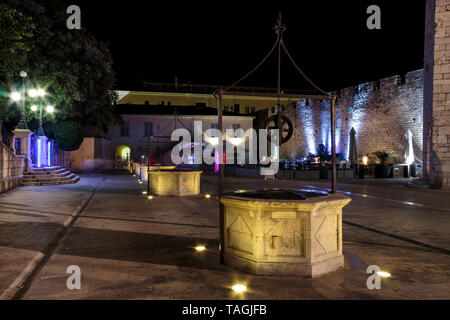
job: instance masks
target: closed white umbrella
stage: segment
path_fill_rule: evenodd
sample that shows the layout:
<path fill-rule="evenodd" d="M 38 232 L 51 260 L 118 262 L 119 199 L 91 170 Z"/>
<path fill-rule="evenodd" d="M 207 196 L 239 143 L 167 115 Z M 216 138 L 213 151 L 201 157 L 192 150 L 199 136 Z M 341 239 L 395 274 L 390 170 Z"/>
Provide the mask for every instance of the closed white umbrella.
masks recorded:
<path fill-rule="evenodd" d="M 356 139 L 356 132 L 353 127 L 352 127 L 350 131 L 350 137 L 349 154 L 349 158 L 348 158 L 351 163 L 352 168 L 353 167 L 357 164 L 358 160 L 357 152 Z"/>
<path fill-rule="evenodd" d="M 406 139 L 406 144 L 404 154 L 404 160 L 407 165 L 408 165 L 412 164 L 415 160 L 412 138 L 413 136 L 412 131 L 408 129 L 405 135 Z"/>

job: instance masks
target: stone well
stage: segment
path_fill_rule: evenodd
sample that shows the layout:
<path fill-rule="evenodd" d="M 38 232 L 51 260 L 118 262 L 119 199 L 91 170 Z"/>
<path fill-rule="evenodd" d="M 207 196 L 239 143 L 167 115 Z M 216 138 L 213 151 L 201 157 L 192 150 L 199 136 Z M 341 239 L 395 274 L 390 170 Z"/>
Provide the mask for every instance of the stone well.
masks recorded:
<path fill-rule="evenodd" d="M 344 267 L 344 258 L 342 254 L 342 208 L 350 202 L 349 198 L 341 194 L 328 194 L 324 192 L 313 192 L 309 190 L 265 189 L 256 191 L 241 191 L 225 194 L 220 201 L 224 207 L 225 244 L 224 249 L 224 260 L 225 264 L 243 271 L 259 275 L 298 276 L 317 277 Z"/>
<path fill-rule="evenodd" d="M 179 169 L 161 169 L 157 170 L 150 170 L 148 174 L 150 190 L 152 194 L 163 196 L 191 196 L 200 194 L 200 176 L 202 171 L 187 170 Z"/>

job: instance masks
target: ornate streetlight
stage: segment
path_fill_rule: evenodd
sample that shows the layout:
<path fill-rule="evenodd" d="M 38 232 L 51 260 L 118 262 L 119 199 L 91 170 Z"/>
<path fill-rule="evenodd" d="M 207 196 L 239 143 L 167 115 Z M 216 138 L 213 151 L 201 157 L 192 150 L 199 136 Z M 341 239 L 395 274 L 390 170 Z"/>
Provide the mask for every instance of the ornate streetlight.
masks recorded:
<path fill-rule="evenodd" d="M 41 137 L 41 136 L 45 136 L 45 134 L 43 128 L 43 119 L 42 121 L 43 115 L 43 109 L 41 101 L 39 101 L 39 128 L 37 132 L 37 135 Z M 37 98 L 36 97 L 41 99 L 45 96 L 46 92 L 42 89 L 32 89 L 27 93 L 33 98 Z M 54 110 L 53 106 L 47 106 L 46 109 L 47 112 L 52 113 Z M 32 111 L 36 111 L 38 109 L 36 106 L 32 106 Z"/>
<path fill-rule="evenodd" d="M 20 76 L 22 79 L 22 97 L 21 95 L 22 100 L 21 119 L 19 123 L 17 128 L 20 129 L 28 129 L 25 117 L 25 94 L 26 90 L 25 83 L 25 79 L 27 76 L 28 75 L 27 72 L 23 71 L 20 72 Z M 12 96 L 13 100 L 17 101 L 20 100 L 17 96 L 15 97 Z M 17 100 L 16 100 L 17 98 L 19 99 Z"/>

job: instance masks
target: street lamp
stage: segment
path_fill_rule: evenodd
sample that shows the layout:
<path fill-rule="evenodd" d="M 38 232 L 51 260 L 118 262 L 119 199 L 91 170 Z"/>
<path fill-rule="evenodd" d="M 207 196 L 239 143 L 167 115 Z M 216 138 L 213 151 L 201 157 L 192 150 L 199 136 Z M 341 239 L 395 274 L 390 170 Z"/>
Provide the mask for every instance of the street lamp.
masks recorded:
<path fill-rule="evenodd" d="M 26 90 L 25 85 L 25 79 L 27 76 L 27 72 L 23 71 L 20 72 L 20 76 L 22 79 L 22 102 L 21 119 L 18 126 L 18 129 L 27 129 L 27 124 L 25 118 L 25 94 Z M 11 95 L 12 99 L 16 101 L 20 100 L 20 98 L 17 100 L 14 99 L 13 95 L 12 97 Z M 18 98 L 17 95 L 16 98 Z"/>
<path fill-rule="evenodd" d="M 21 94 L 18 92 L 12 92 L 10 96 L 13 101 L 16 102 L 21 100 Z"/>
<path fill-rule="evenodd" d="M 52 113 L 54 112 L 54 106 L 50 105 L 49 104 L 46 108 L 46 112 L 51 114 Z"/>

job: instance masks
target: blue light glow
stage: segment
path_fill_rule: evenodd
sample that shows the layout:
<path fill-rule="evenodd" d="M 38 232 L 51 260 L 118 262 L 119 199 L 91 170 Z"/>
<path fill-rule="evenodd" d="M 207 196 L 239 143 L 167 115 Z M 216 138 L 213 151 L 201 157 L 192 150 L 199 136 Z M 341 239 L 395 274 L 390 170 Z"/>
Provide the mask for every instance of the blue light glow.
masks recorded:
<path fill-rule="evenodd" d="M 217 152 L 215 152 L 214 156 L 215 162 L 214 167 L 214 171 L 215 173 L 219 172 L 219 153 Z"/>
<path fill-rule="evenodd" d="M 41 140 L 39 137 L 37 140 L 37 150 L 38 148 L 37 157 L 37 167 L 40 168 L 41 166 Z"/>
<path fill-rule="evenodd" d="M 47 165 L 50 166 L 51 166 L 51 142 L 49 139 L 48 144 L 48 160 Z"/>

